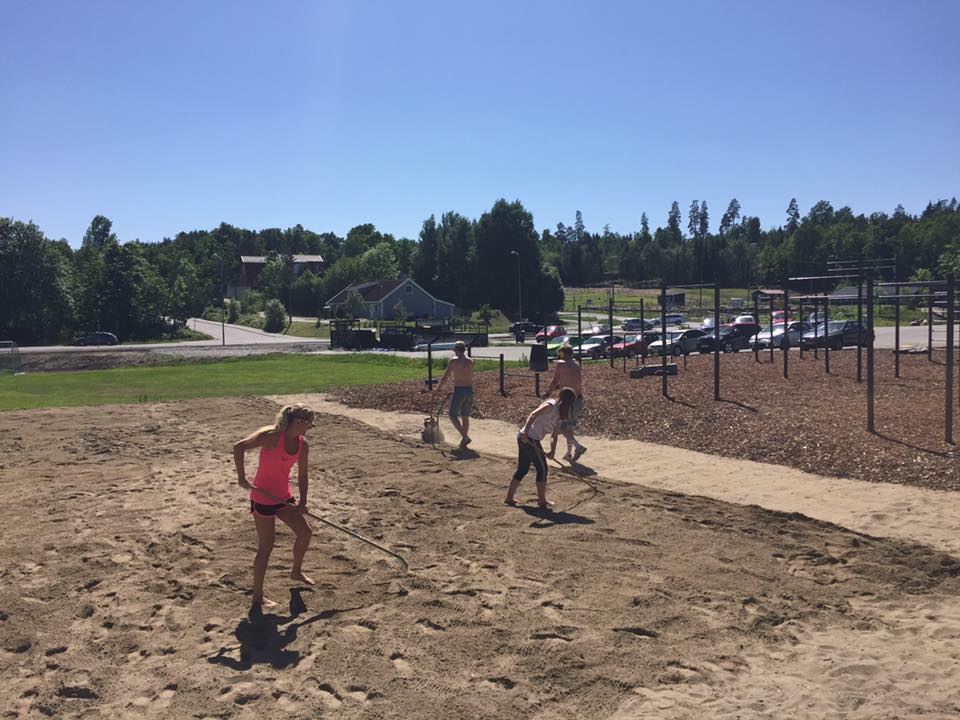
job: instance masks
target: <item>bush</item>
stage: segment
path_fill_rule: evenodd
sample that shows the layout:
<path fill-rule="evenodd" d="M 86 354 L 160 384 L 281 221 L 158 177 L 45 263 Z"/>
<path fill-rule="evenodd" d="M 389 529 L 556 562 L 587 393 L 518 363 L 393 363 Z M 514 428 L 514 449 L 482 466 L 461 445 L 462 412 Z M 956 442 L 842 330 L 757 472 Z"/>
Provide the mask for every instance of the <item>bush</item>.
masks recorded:
<path fill-rule="evenodd" d="M 287 313 L 282 303 L 277 299 L 270 299 L 265 305 L 264 311 L 265 313 L 265 323 L 264 327 L 265 331 L 275 333 L 280 332 L 287 326 Z"/>
<path fill-rule="evenodd" d="M 227 321 L 233 324 L 237 322 L 240 316 L 240 308 L 238 302 L 234 301 L 229 303 L 228 308 L 228 314 Z"/>

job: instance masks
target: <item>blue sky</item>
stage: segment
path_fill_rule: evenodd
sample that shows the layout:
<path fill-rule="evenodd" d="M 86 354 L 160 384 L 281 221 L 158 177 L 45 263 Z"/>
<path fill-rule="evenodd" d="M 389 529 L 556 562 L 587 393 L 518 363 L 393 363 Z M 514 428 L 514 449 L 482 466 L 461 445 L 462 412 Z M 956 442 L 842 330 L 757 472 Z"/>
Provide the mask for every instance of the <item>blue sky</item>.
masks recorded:
<path fill-rule="evenodd" d="M 732 196 L 766 227 L 781 225 L 789 198 L 796 197 L 804 214 L 820 198 L 859 212 L 892 211 L 898 202 L 917 213 L 931 200 L 960 194 L 960 3 L 953 0 L 754 2 L 320 2 L 61 2 L 4 0 L 0 30 L 0 215 L 37 223 L 47 236 L 77 245 L 94 214 L 109 216 L 120 239 L 155 242 L 184 230 L 213 228 L 222 221 L 252 229 L 295 225 L 342 234 L 357 223 L 372 222 L 382 231 L 416 239 L 424 218 L 453 209 L 475 219 L 501 197 L 521 200 L 540 229 L 571 222 L 579 208 L 589 230 L 635 231 L 645 210 L 653 227 L 664 225 L 672 200 L 686 213 L 692 199 L 708 201 L 713 230 Z"/>

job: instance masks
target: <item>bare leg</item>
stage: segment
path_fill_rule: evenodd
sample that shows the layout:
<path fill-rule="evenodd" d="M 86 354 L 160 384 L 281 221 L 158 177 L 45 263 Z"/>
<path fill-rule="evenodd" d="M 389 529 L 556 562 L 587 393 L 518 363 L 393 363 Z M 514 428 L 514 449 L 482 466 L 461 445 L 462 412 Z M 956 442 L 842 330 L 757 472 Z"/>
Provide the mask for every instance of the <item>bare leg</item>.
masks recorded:
<path fill-rule="evenodd" d="M 454 427 L 461 436 L 465 435 L 465 431 L 462 424 L 460 419 L 455 416 L 449 416 L 449 418 Z"/>
<path fill-rule="evenodd" d="M 312 536 L 312 531 L 304 516 L 291 506 L 282 510 L 277 513 L 278 517 L 294 531 L 296 537 L 293 549 L 293 563 L 290 575 L 291 579 L 297 580 L 311 585 L 315 584 L 313 579 L 305 575 L 302 570 L 302 564 Z"/>
<path fill-rule="evenodd" d="M 515 504 L 514 496 L 517 489 L 520 483 L 520 479 L 512 479 L 508 489 L 507 495 L 504 503 L 511 505 Z"/>
<path fill-rule="evenodd" d="M 274 517 L 260 515 L 253 512 L 258 538 L 258 550 L 255 557 L 253 568 L 253 583 L 252 600 L 253 604 L 262 604 L 264 600 L 264 590 L 263 590 L 265 574 L 269 558 L 273 548 L 275 532 L 275 522 Z"/>
<path fill-rule="evenodd" d="M 542 482 L 536 482 L 536 486 L 538 502 L 538 506 L 542 508 L 550 508 L 553 504 L 547 501 L 546 496 L 546 481 Z"/>

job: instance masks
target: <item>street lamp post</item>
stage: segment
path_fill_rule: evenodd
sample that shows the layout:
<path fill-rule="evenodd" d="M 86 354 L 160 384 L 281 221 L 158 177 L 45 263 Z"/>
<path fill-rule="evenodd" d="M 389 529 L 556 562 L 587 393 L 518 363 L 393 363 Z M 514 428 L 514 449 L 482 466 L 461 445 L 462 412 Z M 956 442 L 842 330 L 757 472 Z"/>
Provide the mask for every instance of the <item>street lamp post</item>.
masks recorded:
<path fill-rule="evenodd" d="M 225 346 L 225 331 L 224 308 L 224 265 L 222 256 L 218 253 L 214 253 L 214 257 L 218 259 L 220 263 L 220 271 L 219 302 L 221 309 L 221 321 L 222 341 L 222 345 Z"/>
<path fill-rule="evenodd" d="M 516 250 L 511 250 L 510 253 L 517 257 L 518 286 L 518 321 L 522 320 L 522 303 L 521 280 L 520 255 Z"/>

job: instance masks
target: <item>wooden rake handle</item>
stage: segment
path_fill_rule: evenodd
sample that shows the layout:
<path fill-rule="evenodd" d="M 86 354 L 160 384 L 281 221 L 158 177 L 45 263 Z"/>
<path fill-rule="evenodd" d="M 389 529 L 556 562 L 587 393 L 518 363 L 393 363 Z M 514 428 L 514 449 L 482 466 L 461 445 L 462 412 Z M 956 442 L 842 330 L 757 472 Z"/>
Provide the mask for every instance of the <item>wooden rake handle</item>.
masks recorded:
<path fill-rule="evenodd" d="M 409 570 L 408 564 L 404 557 L 399 554 L 392 551 L 382 545 L 351 530 L 312 512 L 308 511 L 305 513 L 313 519 L 324 524 L 347 534 L 363 542 L 376 548 L 398 560 L 403 566 L 405 572 Z M 287 503 L 286 501 L 261 488 L 251 485 L 251 489 L 273 500 L 279 504 Z"/>

